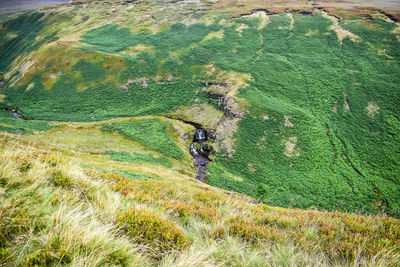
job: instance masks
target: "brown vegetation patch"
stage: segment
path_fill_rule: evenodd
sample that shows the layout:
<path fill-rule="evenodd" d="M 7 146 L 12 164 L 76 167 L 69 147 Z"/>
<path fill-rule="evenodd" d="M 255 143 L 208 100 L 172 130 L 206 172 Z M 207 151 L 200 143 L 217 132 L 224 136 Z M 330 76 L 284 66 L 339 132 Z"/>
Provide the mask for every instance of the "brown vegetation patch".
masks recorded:
<path fill-rule="evenodd" d="M 367 112 L 370 117 L 375 117 L 375 115 L 379 113 L 379 111 L 380 107 L 375 103 L 371 102 L 368 102 L 368 106 L 366 108 Z"/>
<path fill-rule="evenodd" d="M 243 30 L 249 28 L 246 24 L 243 23 L 239 25 L 236 29 L 238 32 L 242 33 Z"/>
<path fill-rule="evenodd" d="M 138 44 L 138 45 L 130 47 L 129 48 L 127 51 L 123 51 L 122 54 L 131 55 L 135 56 L 136 55 L 142 52 L 146 52 L 148 53 L 155 54 L 155 50 L 153 46 L 144 45 L 142 44 Z"/>
<path fill-rule="evenodd" d="M 350 110 L 350 106 L 348 98 L 348 93 L 346 92 L 344 92 L 345 100 L 344 105 L 343 105 L 346 111 L 349 111 Z"/>
<path fill-rule="evenodd" d="M 289 138 L 285 141 L 285 150 L 284 154 L 288 157 L 291 157 L 296 156 L 296 157 L 300 155 L 299 151 L 298 150 L 300 149 L 296 149 L 297 139 L 297 138 L 298 137 L 294 136 Z"/>
<path fill-rule="evenodd" d="M 341 44 L 344 38 L 348 38 L 354 42 L 358 42 L 361 41 L 361 38 L 353 33 L 349 31 L 344 29 L 340 26 L 338 18 L 334 16 L 329 15 L 327 12 L 322 12 L 322 15 L 328 19 L 332 22 L 332 24 L 329 29 L 335 31 L 337 35 L 340 42 Z"/>
<path fill-rule="evenodd" d="M 249 171 L 253 173 L 257 171 L 254 167 L 253 164 L 249 162 L 247 166 L 248 166 Z"/>
<path fill-rule="evenodd" d="M 241 73 L 233 71 L 226 71 L 217 69 L 212 63 L 204 67 L 206 72 L 210 76 L 215 76 L 215 78 L 210 85 L 206 81 L 206 86 L 202 91 L 221 96 L 220 103 L 223 111 L 223 115 L 220 119 L 215 129 L 216 137 L 216 142 L 220 143 L 220 147 L 226 151 L 230 158 L 234 152 L 232 138 L 237 129 L 237 124 L 244 114 L 245 103 L 237 99 L 236 96 L 240 88 L 247 87 L 248 85 L 247 80 L 251 80 L 251 75 L 246 73 Z"/>
<path fill-rule="evenodd" d="M 289 121 L 290 117 L 286 115 L 284 115 L 285 123 L 284 125 L 287 127 L 294 127 L 294 125 L 291 121 L 290 123 L 290 119 Z"/>
<path fill-rule="evenodd" d="M 224 35 L 224 31 L 222 28 L 221 30 L 214 32 L 212 32 L 208 34 L 203 38 L 201 42 L 204 42 L 213 38 L 222 39 L 223 39 Z"/>
<path fill-rule="evenodd" d="M 228 227 L 230 234 L 235 235 L 255 245 L 261 245 L 263 241 L 269 240 L 272 241 L 283 241 L 284 235 L 276 228 L 263 225 L 257 225 L 252 221 L 243 219 L 242 217 L 235 217 L 230 219 L 225 223 Z"/>
<path fill-rule="evenodd" d="M 270 19 L 268 15 L 267 15 L 265 11 L 257 11 L 249 15 L 243 16 L 243 18 L 247 18 L 251 19 L 256 18 L 260 20 L 260 24 L 259 25 L 258 30 L 262 30 L 270 21 Z"/>
<path fill-rule="evenodd" d="M 392 1 L 371 0 L 367 1 L 357 0 L 342 0 L 338 1 L 332 0 L 314 0 L 313 5 L 318 8 L 321 8 L 325 10 L 330 14 L 342 18 L 350 18 L 356 16 L 356 15 L 361 16 L 375 14 L 380 14 L 383 10 L 391 14 L 394 18 L 399 19 L 400 17 L 400 6 L 396 0 Z"/>

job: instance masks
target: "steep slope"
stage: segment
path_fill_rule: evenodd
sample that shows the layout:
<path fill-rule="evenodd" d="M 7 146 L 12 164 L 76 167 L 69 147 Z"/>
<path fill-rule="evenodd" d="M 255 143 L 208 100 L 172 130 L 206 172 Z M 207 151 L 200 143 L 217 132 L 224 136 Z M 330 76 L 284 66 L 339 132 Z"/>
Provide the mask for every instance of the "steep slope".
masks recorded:
<path fill-rule="evenodd" d="M 1 261 L 22 264 L 45 264 L 68 263 L 75 265 L 111 264 L 134 265 L 138 264 L 190 265 L 196 259 L 199 265 L 231 264 L 236 265 L 379 264 L 395 264 L 399 254 L 399 220 L 400 190 L 400 126 L 398 85 L 400 81 L 400 28 L 393 14 L 362 4 L 356 7 L 351 0 L 340 4 L 321 1 L 238 1 L 234 4 L 229 1 L 74 1 L 70 3 L 12 16 L 0 22 L 0 82 L 1 193 L 2 209 L 0 215 Z M 206 184 L 196 180 L 196 171 L 190 149 L 200 150 L 200 144 L 193 142 L 196 128 L 206 129 L 208 140 L 202 145 L 211 161 L 207 168 Z M 383 215 L 370 218 L 336 211 Z M 86 243 L 80 233 L 86 232 L 90 241 Z M 283 207 L 311 209 L 307 212 Z M 77 218 L 76 225 L 67 221 Z M 28 232 L 34 233 L 30 239 L 26 237 Z"/>
<path fill-rule="evenodd" d="M 400 221 L 386 216 L 362 216 L 337 212 L 307 211 L 274 207 L 258 204 L 251 198 L 209 186 L 194 179 L 192 171 L 178 161 L 165 158 L 138 142 L 125 138 L 121 134 L 100 132 L 101 123 L 52 124 L 52 129 L 29 135 L 1 133 L 0 178 L 0 264 L 14 263 L 18 265 L 35 266 L 67 264 L 74 266 L 116 265 L 129 266 L 218 266 L 222 265 L 243 266 L 316 266 L 338 266 L 360 264 L 383 266 L 393 266 L 399 261 Z M 138 119 L 127 119 L 123 123 L 135 123 Z M 157 120 L 157 118 L 144 118 L 144 120 Z M 26 122 L 26 127 L 31 127 L 32 123 Z"/>
<path fill-rule="evenodd" d="M 6 83 L 2 88 L 3 106 L 19 110 L 28 119 L 68 121 L 102 120 L 111 118 L 150 115 L 162 115 L 196 122 L 209 129 L 217 154 L 209 169 L 209 184 L 247 194 L 274 205 L 370 212 L 383 211 L 398 215 L 400 199 L 399 164 L 399 116 L 398 112 L 399 54 L 398 25 L 377 11 L 367 18 L 353 16 L 342 21 L 318 9 L 304 14 L 289 12 L 273 15 L 264 10 L 250 12 L 247 16 L 212 10 L 213 4 L 204 2 L 182 2 L 165 4 L 141 2 L 133 4 L 116 1 L 112 7 L 106 3 L 92 3 L 85 5 L 64 5 L 58 8 L 20 15 L 2 23 L 1 69 L 4 73 Z M 259 188 L 268 191 L 268 196 L 259 194 Z"/>

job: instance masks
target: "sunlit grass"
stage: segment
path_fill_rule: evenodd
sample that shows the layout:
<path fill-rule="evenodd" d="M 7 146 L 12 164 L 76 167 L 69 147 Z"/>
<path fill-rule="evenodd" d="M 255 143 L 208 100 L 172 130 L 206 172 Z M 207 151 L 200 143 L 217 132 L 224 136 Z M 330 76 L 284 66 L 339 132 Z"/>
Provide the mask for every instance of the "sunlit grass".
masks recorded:
<path fill-rule="evenodd" d="M 398 260 L 400 221 L 387 217 L 366 217 L 348 214 L 284 209 L 252 204 L 251 200 L 243 196 L 227 196 L 223 191 L 206 186 L 196 187 L 185 182 L 174 184 L 168 181 L 146 181 L 134 180 L 114 174 L 79 167 L 74 161 L 60 153 L 49 151 L 45 153 L 35 146 L 19 147 L 3 141 L 0 166 L 2 211 L 0 217 L 1 241 L 1 263 L 14 262 L 18 264 L 45 264 L 68 263 L 75 266 L 101 264 L 143 266 L 149 265 L 174 266 L 187 266 L 194 263 L 198 266 L 231 265 L 253 266 L 288 265 L 293 266 L 318 264 L 322 266 L 364 264 L 374 266 L 390 266 Z"/>

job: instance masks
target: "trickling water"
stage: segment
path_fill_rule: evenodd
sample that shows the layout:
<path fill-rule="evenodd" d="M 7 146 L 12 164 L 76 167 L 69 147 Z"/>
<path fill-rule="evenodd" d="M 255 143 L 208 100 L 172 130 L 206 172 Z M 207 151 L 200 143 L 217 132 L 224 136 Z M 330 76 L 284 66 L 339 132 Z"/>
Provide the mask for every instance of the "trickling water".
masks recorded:
<path fill-rule="evenodd" d="M 177 119 L 185 124 L 190 124 L 196 128 L 195 135 L 194 133 L 192 144 L 191 142 L 189 150 L 194 160 L 194 164 L 197 174 L 196 179 L 205 183 L 206 183 L 206 175 L 207 167 L 210 161 L 209 156 L 210 152 L 207 146 L 205 148 L 203 143 L 207 143 L 208 139 L 207 135 L 207 131 L 203 128 L 201 124 L 194 122 L 181 119 Z M 175 119 L 177 118 L 166 117 L 171 119 Z M 198 145 L 200 146 L 198 149 Z"/>
<path fill-rule="evenodd" d="M 201 143 L 207 140 L 206 133 L 207 132 L 203 129 L 200 128 L 196 129 L 195 134 L 194 141 L 197 142 Z"/>
<path fill-rule="evenodd" d="M 207 155 L 199 154 L 198 156 L 194 156 L 195 162 L 195 166 L 197 173 L 196 179 L 197 179 L 202 182 L 206 183 L 206 177 L 207 165 L 209 164 L 210 160 Z"/>
<path fill-rule="evenodd" d="M 190 152 L 192 156 L 198 156 L 199 154 L 194 146 L 193 142 L 192 144 L 191 142 L 190 148 Z"/>
<path fill-rule="evenodd" d="M 203 147 L 203 143 L 208 141 L 207 140 L 207 135 L 206 130 L 205 130 L 201 128 L 197 128 L 194 136 L 193 141 L 190 146 L 190 152 L 195 162 L 195 166 L 197 173 L 196 179 L 197 179 L 203 182 L 207 182 L 206 181 L 205 179 L 206 175 L 207 166 L 210 161 L 209 157 L 209 151 L 205 150 Z M 195 146 L 195 143 L 198 143 L 200 146 L 200 150 L 198 151 Z"/>
<path fill-rule="evenodd" d="M 17 119 L 22 120 L 26 120 L 18 114 L 18 110 L 14 110 L 8 109 L 7 111 L 11 114 Z"/>

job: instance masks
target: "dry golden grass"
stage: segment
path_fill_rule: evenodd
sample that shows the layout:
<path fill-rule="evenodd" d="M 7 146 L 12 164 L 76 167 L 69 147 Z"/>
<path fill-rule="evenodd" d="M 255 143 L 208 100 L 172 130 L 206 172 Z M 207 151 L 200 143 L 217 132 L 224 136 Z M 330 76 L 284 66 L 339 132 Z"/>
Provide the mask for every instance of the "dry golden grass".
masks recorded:
<path fill-rule="evenodd" d="M 349 31 L 342 28 L 339 23 L 338 18 L 335 17 L 330 15 L 326 12 L 321 12 L 322 15 L 327 18 L 332 22 L 332 25 L 330 27 L 331 30 L 335 31 L 337 35 L 340 42 L 342 43 L 342 42 L 344 38 L 348 38 L 354 42 L 358 42 L 361 41 L 361 38 L 353 33 Z"/>
<path fill-rule="evenodd" d="M 1 244 L 0 263 L 14 262 L 18 264 L 70 264 L 74 266 L 106 265 L 145 266 L 151 265 L 170 266 L 215 266 L 225 265 L 244 266 L 337 266 L 342 265 L 393 266 L 399 259 L 400 221 L 389 217 L 372 216 L 368 217 L 345 213 L 295 210 L 256 204 L 251 198 L 208 186 L 178 172 L 154 166 L 124 166 L 128 169 L 147 169 L 147 175 L 153 167 L 162 180 L 134 180 L 115 173 L 105 173 L 103 169 L 122 169 L 124 163 L 111 161 L 100 154 L 111 146 L 120 151 L 127 149 L 144 149 L 121 136 L 97 131 L 95 123 L 73 123 L 66 129 L 62 125 L 37 135 L 0 134 L 0 199 L 2 204 L 0 215 L 0 236 Z M 102 133 L 108 142 L 102 142 Z M 94 170 L 86 166 L 98 166 Z M 140 224 L 149 225 L 143 228 Z"/>
<path fill-rule="evenodd" d="M 116 162 L 103 153 L 108 151 L 146 153 L 159 157 L 158 152 L 148 150 L 144 145 L 128 139 L 117 133 L 100 131 L 101 124 L 116 120 L 89 123 L 61 123 L 50 130 L 33 135 L 0 134 L 0 264 L 33 265 L 52 265 L 69 264 L 73 266 L 117 265 L 132 266 L 222 266 L 395 266 L 400 260 L 400 221 L 386 216 L 364 216 L 335 212 L 308 211 L 265 206 L 246 196 L 211 187 L 196 180 L 192 161 L 186 150 L 191 139 L 183 139 L 188 133 L 193 134 L 194 128 L 175 120 L 169 132 L 176 144 L 186 151 L 183 161 L 171 160 L 173 168 L 146 163 Z M 147 31 L 157 33 L 168 27 L 174 21 L 183 21 L 187 24 L 203 21 L 210 25 L 213 17 L 193 18 L 177 11 L 187 4 L 192 4 L 193 8 L 218 9 L 238 16 L 251 13 L 256 8 L 267 8 L 272 12 L 294 9 L 312 11 L 310 1 L 238 1 L 224 0 L 158 5 L 141 16 L 135 16 L 135 8 L 141 11 L 144 6 L 139 2 L 134 8 L 125 6 L 122 1 L 112 7 L 95 3 L 84 5 L 76 15 L 72 4 L 61 7 L 60 12 L 75 14 L 70 26 L 62 22 L 58 24 L 60 40 L 43 46 L 31 56 L 41 61 L 33 61 L 28 57 L 17 58 L 8 75 L 21 71 L 10 83 L 24 83 L 30 80 L 34 69 L 49 68 L 49 74 L 43 80 L 45 87 L 50 89 L 58 77 L 57 68 L 69 73 L 76 62 L 74 58 L 82 58 L 92 63 L 100 61 L 102 57 L 91 52 L 76 51 L 81 35 L 89 30 L 111 23 L 130 28 L 132 32 Z M 246 103 L 238 103 L 236 96 L 240 88 L 248 86 L 247 81 L 252 77 L 247 74 L 217 70 L 212 64 L 206 70 L 216 77 L 216 82 L 226 86 L 210 86 L 206 91 L 223 94 L 228 108 L 240 116 L 223 120 L 215 119 L 223 116 L 222 112 L 206 104 L 176 111 L 175 114 L 217 129 L 222 146 L 228 153 L 232 153 L 232 138 Z M 346 37 L 357 42 L 357 36 L 341 28 L 336 19 L 325 13 L 332 21 L 332 27 L 341 40 Z M 297 137 L 291 137 L 285 141 L 287 157 L 298 156 L 300 152 L 296 149 Z M 104 69 L 121 68 L 121 57 L 113 57 L 103 64 Z M 259 31 L 270 21 L 267 12 L 260 11 L 250 15 L 261 19 Z M 154 52 L 152 47 L 138 45 L 126 53 L 133 55 L 143 51 Z M 379 106 L 370 103 L 366 110 L 371 116 L 378 114 Z M 223 37 L 223 30 L 207 35 L 205 39 Z M 123 176 L 123 172 L 132 172 L 138 175 L 137 181 Z M 285 117 L 285 126 L 293 127 L 289 117 Z M 89 84 L 81 83 L 77 89 L 84 90 Z M 350 110 L 346 93 L 344 109 Z M 248 167 L 250 171 L 257 172 L 250 161 Z M 121 119 L 121 121 L 143 119 L 139 117 Z M 242 181 L 241 177 L 230 175 L 233 180 Z M 153 12 L 161 15 L 150 21 Z M 288 13 L 292 27 L 295 19 Z M 176 51 L 170 54 L 177 56 L 182 51 Z M 52 9 L 47 9 L 46 14 L 51 14 Z M 167 118 L 153 116 L 163 121 Z M 43 37 L 51 32 L 42 32 Z M 239 32 L 245 28 L 239 25 Z M 143 179 L 151 176 L 149 182 Z M 27 91 L 34 85 L 28 85 Z"/>

